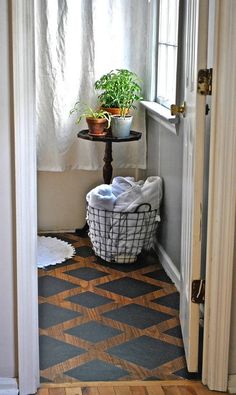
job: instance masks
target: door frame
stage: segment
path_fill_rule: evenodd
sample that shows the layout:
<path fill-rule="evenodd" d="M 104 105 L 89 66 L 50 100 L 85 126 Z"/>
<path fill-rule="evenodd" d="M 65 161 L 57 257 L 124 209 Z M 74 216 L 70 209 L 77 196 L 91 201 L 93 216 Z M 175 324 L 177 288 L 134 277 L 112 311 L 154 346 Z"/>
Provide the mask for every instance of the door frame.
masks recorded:
<path fill-rule="evenodd" d="M 224 1 L 216 0 L 215 64 L 214 69 L 214 87 L 212 105 L 212 119 L 210 153 L 210 187 L 209 200 L 206 293 L 205 314 L 205 328 L 203 358 L 203 383 L 208 385 L 210 389 L 226 391 L 228 381 L 228 364 L 230 329 L 230 319 L 234 246 L 233 239 L 234 234 L 235 192 L 234 187 L 236 158 L 234 156 L 235 148 L 234 126 L 236 122 L 233 105 L 236 101 L 236 87 L 235 80 L 228 81 L 228 75 L 232 74 L 233 66 L 236 62 L 236 51 L 233 45 L 233 35 L 232 0 Z M 37 231 L 36 150 L 35 115 L 34 47 L 34 1 L 24 0 L 11 0 L 11 6 L 12 10 L 10 23 L 12 27 L 13 69 L 13 89 L 15 164 L 16 241 L 17 251 L 17 290 L 18 356 L 19 385 L 21 395 L 25 395 L 36 392 L 39 382 L 39 360 L 37 302 L 37 270 L 36 265 L 37 245 L 36 241 Z M 227 63 L 227 55 L 231 51 L 231 61 Z M 224 111 L 227 102 L 231 111 Z M 227 72 L 222 74 L 222 66 L 226 67 Z M 221 221 L 216 221 L 216 212 Z"/>
<path fill-rule="evenodd" d="M 201 278 L 201 263 L 202 259 L 201 255 L 203 242 L 202 237 L 203 202 L 204 180 L 204 148 L 206 129 L 206 119 L 205 114 L 206 96 L 198 94 L 196 83 L 198 70 L 207 68 L 208 31 L 209 17 L 208 13 L 209 5 L 208 0 L 200 0 L 198 1 L 186 1 L 185 14 L 186 18 L 185 25 L 186 36 L 185 41 L 186 45 L 185 66 L 183 78 L 184 82 L 184 99 L 186 103 L 186 117 L 181 118 L 180 125 L 183 135 L 182 191 L 181 237 L 181 265 L 180 310 L 179 314 L 186 359 L 187 368 L 192 372 L 197 372 L 199 355 L 198 349 L 199 341 L 199 330 L 200 308 L 199 304 L 191 303 L 192 281 Z"/>
<path fill-rule="evenodd" d="M 234 0 L 215 0 L 215 21 L 213 81 L 213 91 L 212 98 L 210 144 L 208 218 L 206 272 L 205 320 L 204 331 L 203 368 L 202 382 L 213 390 L 226 391 L 228 384 L 228 367 L 230 343 L 231 308 L 233 269 L 234 260 L 235 212 L 236 192 L 235 188 L 236 174 L 236 140 L 235 131 L 236 117 L 235 113 L 236 93 L 236 79 L 235 75 L 236 53 L 235 41 L 236 37 L 235 21 L 236 15 L 236 6 Z"/>
<path fill-rule="evenodd" d="M 12 67 L 12 95 L 14 142 L 15 186 L 15 230 L 16 258 L 17 330 L 18 384 L 21 395 L 28 395 L 36 392 L 39 385 L 39 352 L 38 301 L 37 256 L 37 202 L 36 179 L 37 174 L 36 159 L 35 94 L 34 51 L 34 0 L 10 0 L 9 5 L 9 18 L 11 45 L 10 43 Z"/>

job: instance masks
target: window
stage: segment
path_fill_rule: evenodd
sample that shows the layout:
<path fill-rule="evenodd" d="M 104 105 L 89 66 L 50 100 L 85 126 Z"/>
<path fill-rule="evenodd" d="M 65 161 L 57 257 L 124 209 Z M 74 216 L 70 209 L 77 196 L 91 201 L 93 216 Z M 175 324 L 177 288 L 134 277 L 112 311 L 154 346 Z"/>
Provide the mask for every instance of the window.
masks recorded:
<path fill-rule="evenodd" d="M 157 64 L 156 87 L 156 101 L 163 106 L 168 108 L 176 102 L 177 80 L 178 49 L 179 43 L 179 16 L 180 0 L 158 0 L 158 16 L 157 39 Z"/>

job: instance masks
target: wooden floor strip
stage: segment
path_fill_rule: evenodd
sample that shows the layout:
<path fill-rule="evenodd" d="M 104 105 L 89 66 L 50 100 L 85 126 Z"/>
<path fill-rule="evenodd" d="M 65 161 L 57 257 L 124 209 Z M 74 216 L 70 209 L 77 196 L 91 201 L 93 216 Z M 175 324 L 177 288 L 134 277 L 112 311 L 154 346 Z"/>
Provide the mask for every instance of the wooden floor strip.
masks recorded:
<path fill-rule="evenodd" d="M 60 389 L 55 388 L 51 388 L 50 390 L 49 388 L 49 395 L 66 395 L 66 389 L 64 388 L 58 388 Z"/>
<path fill-rule="evenodd" d="M 98 388 L 99 392 L 99 395 L 116 395 L 116 393 L 113 386 L 110 386 L 106 387 L 102 387 Z"/>
<path fill-rule="evenodd" d="M 164 395 L 163 391 L 161 387 L 162 386 L 149 386 L 149 385 L 145 388 L 147 388 L 147 391 L 148 395 Z"/>
<path fill-rule="evenodd" d="M 85 395 L 99 395 L 99 392 L 97 387 L 86 387 L 88 388 L 84 387 L 86 388 L 82 388 L 82 394 Z"/>
<path fill-rule="evenodd" d="M 124 386 L 122 387 L 113 387 L 115 392 L 115 395 L 128 395 L 132 394 L 130 392 L 130 387 L 128 386 Z"/>
<path fill-rule="evenodd" d="M 41 387 L 37 393 L 37 395 L 203 395 L 226 394 L 226 393 L 211 391 L 209 390 L 199 382 L 189 381 L 176 381 L 153 381 L 145 382 L 141 381 L 113 382 L 88 382 L 61 384 L 48 384 L 42 388 Z"/>
<path fill-rule="evenodd" d="M 82 395 L 82 389 L 80 388 L 66 388 L 65 391 L 66 395 Z"/>
<path fill-rule="evenodd" d="M 146 388 L 146 386 L 132 386 L 131 388 L 130 386 L 131 394 L 134 395 L 148 395 Z"/>

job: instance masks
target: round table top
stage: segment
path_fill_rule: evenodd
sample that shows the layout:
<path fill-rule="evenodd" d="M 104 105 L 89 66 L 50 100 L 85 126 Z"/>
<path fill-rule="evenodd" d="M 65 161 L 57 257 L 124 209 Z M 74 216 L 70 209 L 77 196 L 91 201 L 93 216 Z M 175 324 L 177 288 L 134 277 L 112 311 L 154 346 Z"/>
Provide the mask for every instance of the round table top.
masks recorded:
<path fill-rule="evenodd" d="M 134 131 L 130 131 L 130 135 L 126 137 L 118 138 L 111 135 L 107 135 L 99 136 L 91 135 L 89 134 L 89 130 L 85 129 L 87 130 L 80 130 L 82 131 L 78 132 L 77 137 L 83 139 L 92 141 L 96 141 L 109 142 L 107 141 L 114 142 L 124 142 L 133 141 L 141 139 L 142 133 L 140 132 Z"/>

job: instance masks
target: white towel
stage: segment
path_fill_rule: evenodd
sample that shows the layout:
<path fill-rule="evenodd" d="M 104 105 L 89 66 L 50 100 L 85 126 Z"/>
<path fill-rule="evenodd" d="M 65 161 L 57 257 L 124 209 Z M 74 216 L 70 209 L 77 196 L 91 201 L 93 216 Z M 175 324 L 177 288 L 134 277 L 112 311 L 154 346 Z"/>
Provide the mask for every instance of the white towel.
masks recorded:
<path fill-rule="evenodd" d="M 129 190 L 134 186 L 137 185 L 141 185 L 145 182 L 141 180 L 142 181 L 135 182 L 135 181 L 134 177 L 125 177 L 117 176 L 116 178 L 115 176 L 112 182 L 112 192 L 116 197 L 120 195 L 120 194 Z"/>
<path fill-rule="evenodd" d="M 113 216 L 110 231 L 110 237 L 112 241 L 111 252 L 114 260 L 118 262 L 122 261 L 123 257 L 137 256 L 141 251 L 142 247 L 142 243 L 140 243 L 139 238 L 141 229 L 145 233 L 146 229 L 146 225 L 143 221 L 138 219 L 138 214 L 128 215 L 128 217 L 126 213 L 123 214 L 119 213 L 113 213 Z"/>
<path fill-rule="evenodd" d="M 116 196 L 112 193 L 112 190 L 111 185 L 103 184 L 102 184 L 93 189 L 87 194 L 86 199 L 88 203 L 91 207 L 103 210 L 109 211 L 113 211 L 115 200 L 116 200 Z"/>
<path fill-rule="evenodd" d="M 129 212 L 134 212 L 140 204 L 142 205 L 147 203 L 151 205 L 151 210 L 157 209 L 159 215 L 159 209 L 162 197 L 162 179 L 157 176 L 152 176 L 147 178 L 147 180 L 143 184 L 139 183 L 135 183 L 132 187 L 128 189 L 117 197 L 114 207 L 114 211 Z M 145 211 L 144 205 L 141 211 Z"/>
<path fill-rule="evenodd" d="M 137 204 L 148 203 L 152 206 L 151 207 L 152 210 L 157 209 L 159 210 L 162 198 L 163 193 L 162 190 L 162 179 L 158 176 L 151 176 L 146 179 L 146 180 L 142 187 L 141 200 L 143 201 L 138 201 L 134 202 Z"/>

